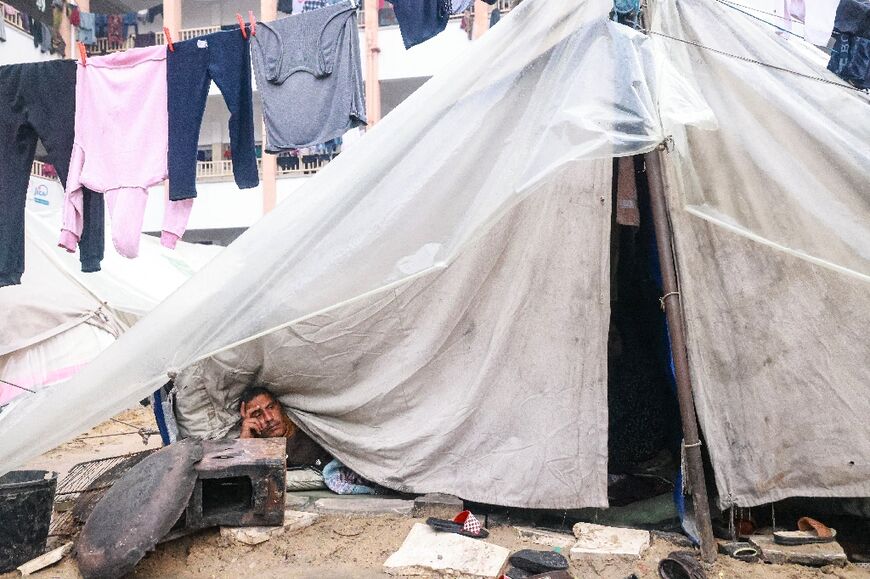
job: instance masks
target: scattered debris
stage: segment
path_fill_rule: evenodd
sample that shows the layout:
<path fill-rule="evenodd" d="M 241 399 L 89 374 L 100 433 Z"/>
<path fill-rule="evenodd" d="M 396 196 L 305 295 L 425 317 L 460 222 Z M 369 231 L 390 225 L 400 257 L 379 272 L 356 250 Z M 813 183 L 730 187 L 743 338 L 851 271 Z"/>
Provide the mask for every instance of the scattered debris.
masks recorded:
<path fill-rule="evenodd" d="M 569 565 L 567 559 L 561 554 L 551 551 L 542 551 L 527 549 L 523 549 L 510 556 L 509 560 L 512 566 L 527 571 L 532 574 L 540 574 L 563 570 L 567 570 Z"/>
<path fill-rule="evenodd" d="M 667 557 L 661 560 L 658 567 L 659 576 L 663 579 L 706 579 L 707 575 L 702 566 L 693 552 L 683 551 L 676 551 L 670 553 Z"/>
<path fill-rule="evenodd" d="M 177 522 L 186 508 L 196 480 L 193 465 L 203 457 L 202 443 L 193 439 L 186 439 L 166 447 L 150 455 L 126 472 L 108 491 L 89 516 L 78 539 L 75 557 L 81 574 L 86 579 L 93 577 L 120 577 L 130 573 L 138 562 Z"/>
<path fill-rule="evenodd" d="M 360 496 L 351 498 L 325 498 L 317 500 L 314 504 L 314 510 L 320 514 L 341 515 L 394 515 L 411 516 L 415 502 L 409 500 L 390 498 Z"/>
<path fill-rule="evenodd" d="M 506 548 L 453 533 L 440 533 L 421 523 L 416 523 L 408 534 L 399 550 L 389 557 L 383 566 L 386 573 L 394 575 L 414 575 L 433 576 L 433 571 L 442 574 L 458 575 L 472 577 L 498 577 L 511 552 Z"/>
<path fill-rule="evenodd" d="M 772 536 L 762 535 L 754 535 L 749 537 L 749 542 L 761 552 L 762 559 L 769 563 L 781 564 L 790 563 L 819 567 L 827 565 L 845 566 L 847 562 L 846 554 L 840 545 L 836 542 L 820 543 L 788 546 L 776 544 Z"/>
<path fill-rule="evenodd" d="M 73 543 L 69 542 L 40 556 L 25 563 L 17 568 L 20 573 L 24 576 L 30 575 L 38 571 L 58 562 L 72 550 Z"/>
<path fill-rule="evenodd" d="M 651 540 L 663 540 L 679 547 L 690 548 L 696 547 L 694 542 L 687 536 L 681 533 L 656 530 L 650 530 Z"/>
<path fill-rule="evenodd" d="M 290 510 L 286 510 L 284 516 L 284 522 L 282 526 L 229 527 L 221 527 L 220 532 L 222 537 L 230 538 L 248 545 L 254 545 L 262 543 L 281 535 L 293 533 L 310 526 L 319 518 L 318 514 Z"/>
<path fill-rule="evenodd" d="M 446 519 L 452 519 L 456 513 L 464 510 L 464 504 L 462 500 L 455 496 L 441 493 L 431 493 L 416 498 L 414 501 L 414 508 L 413 513 L 416 518 L 432 517 Z"/>
<path fill-rule="evenodd" d="M 293 492 L 287 492 L 285 495 L 285 507 L 300 511 L 306 509 L 313 501 L 311 496 L 300 494 Z"/>
<path fill-rule="evenodd" d="M 574 534 L 578 541 L 571 549 L 570 553 L 572 560 L 588 556 L 620 556 L 634 559 L 639 558 L 650 547 L 650 536 L 649 531 L 605 526 L 588 523 L 576 523 L 573 528 Z"/>
<path fill-rule="evenodd" d="M 746 562 L 755 562 L 759 560 L 759 550 L 748 542 L 736 541 L 731 542 L 718 542 L 718 552 L 728 555 L 736 559 Z"/>
<path fill-rule="evenodd" d="M 551 531 L 541 530 L 530 527 L 524 527 L 514 526 L 521 538 L 526 539 L 536 544 L 557 548 L 565 549 L 569 549 L 575 544 L 576 540 L 573 535 L 564 534 Z"/>
<path fill-rule="evenodd" d="M 503 576 L 507 579 L 574 579 L 568 570 L 561 570 L 538 574 L 531 574 L 524 570 L 514 567 L 509 567 Z"/>

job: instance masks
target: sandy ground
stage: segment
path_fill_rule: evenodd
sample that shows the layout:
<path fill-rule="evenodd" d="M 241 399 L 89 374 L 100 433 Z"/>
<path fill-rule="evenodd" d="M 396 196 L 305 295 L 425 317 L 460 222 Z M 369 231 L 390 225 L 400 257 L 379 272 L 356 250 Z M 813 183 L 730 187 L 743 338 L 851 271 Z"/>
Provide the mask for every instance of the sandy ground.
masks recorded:
<path fill-rule="evenodd" d="M 390 577 L 382 572 L 382 564 L 401 544 L 414 523 L 423 519 L 379 517 L 321 517 L 314 525 L 293 534 L 279 536 L 257 546 L 247 546 L 221 536 L 215 528 L 160 545 L 140 562 L 131 576 L 139 578 L 235 578 L 239 577 L 276 578 L 360 578 Z M 794 565 L 774 565 L 759 563 L 745 563 L 721 555 L 715 564 L 706 568 L 708 577 L 717 579 L 732 578 L 799 579 L 819 578 L 870 579 L 870 570 L 851 565 L 844 568 L 816 569 Z M 159 437 L 152 437 L 146 447 L 138 435 L 112 437 L 86 438 L 72 441 L 42 456 L 27 466 L 52 469 L 63 473 L 78 462 L 132 452 L 159 445 Z M 658 537 L 640 561 L 609 559 L 571 561 L 571 572 L 577 578 L 600 577 L 606 579 L 624 579 L 633 573 L 642 579 L 658 578 L 657 563 L 671 551 L 683 549 Z M 493 527 L 487 541 L 515 550 L 525 548 L 544 549 L 519 537 L 513 527 Z M 81 578 L 72 556 L 34 575 L 38 578 Z M 117 418 L 138 427 L 155 429 L 150 413 L 143 408 L 121 413 Z M 96 436 L 133 430 L 114 421 L 97 426 L 83 436 Z M 10 579 L 19 573 L 0 574 L 0 579 Z M 52 537 L 50 546 L 61 545 Z"/>

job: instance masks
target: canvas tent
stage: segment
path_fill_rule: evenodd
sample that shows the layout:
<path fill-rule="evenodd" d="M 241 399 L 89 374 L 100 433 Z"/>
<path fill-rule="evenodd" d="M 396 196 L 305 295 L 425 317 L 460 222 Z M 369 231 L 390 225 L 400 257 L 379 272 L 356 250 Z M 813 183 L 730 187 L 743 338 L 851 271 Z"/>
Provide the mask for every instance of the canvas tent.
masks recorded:
<path fill-rule="evenodd" d="M 610 2 L 526 0 L 464 55 L 425 85 L 289 200 L 254 226 L 61 390 L 23 396 L 0 419 L 0 470 L 10 469 L 135 401 L 174 377 L 180 426 L 186 433 L 214 437 L 234 432 L 237 393 L 254 381 L 274 388 L 301 426 L 358 473 L 388 486 L 414 492 L 442 491 L 471 500 L 522 507 L 561 508 L 606 505 L 607 431 L 606 362 L 612 157 L 647 153 L 671 136 L 665 164 L 670 217 L 673 223 L 696 403 L 722 504 L 754 505 L 788 496 L 870 496 L 870 434 L 862 424 L 870 409 L 870 345 L 864 334 L 870 320 L 870 193 L 870 121 L 867 97 L 842 87 L 817 61 L 756 21 L 709 0 L 656 1 L 650 37 L 608 20 Z M 725 56 L 723 52 L 771 62 L 796 74 Z M 73 420 L 59 421 L 71 406 L 78 410 Z"/>
<path fill-rule="evenodd" d="M 156 238 L 143 235 L 140 257 L 134 261 L 121 257 L 109 246 L 99 273 L 81 273 L 78 256 L 67 253 L 57 247 L 57 237 L 60 226 L 60 209 L 63 197 L 62 187 L 55 181 L 33 176 L 30 183 L 25 212 L 25 270 L 21 285 L 0 288 L 0 381 L 0 406 L 25 393 L 21 388 L 38 389 L 67 380 L 82 368 L 218 253 L 219 249 L 182 243 L 175 252 L 163 249 Z"/>

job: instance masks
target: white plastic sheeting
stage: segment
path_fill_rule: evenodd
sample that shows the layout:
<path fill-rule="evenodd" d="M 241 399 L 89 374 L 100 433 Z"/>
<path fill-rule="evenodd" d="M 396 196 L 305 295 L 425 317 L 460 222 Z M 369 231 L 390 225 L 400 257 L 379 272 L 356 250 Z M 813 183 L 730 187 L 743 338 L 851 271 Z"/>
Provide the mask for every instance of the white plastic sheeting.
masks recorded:
<path fill-rule="evenodd" d="M 606 20 L 609 2 L 526 0 L 446 72 L 434 78 L 299 192 L 251 229 L 63 389 L 24 397 L 0 418 L 0 470 L 10 469 L 145 396 L 165 381 L 167 372 L 178 378 L 181 425 L 189 433 L 212 437 L 232 432 L 235 397 L 247 383 L 263 382 L 278 390 L 301 426 L 365 476 L 405 490 L 440 490 L 492 503 L 546 507 L 603 505 L 606 415 L 602 394 L 608 266 L 606 253 L 609 157 L 647 152 L 667 135 L 674 136 L 666 173 L 697 404 L 723 504 L 751 505 L 788 496 L 869 496 L 868 346 L 868 121 L 866 98 L 848 89 L 755 64 L 658 36 L 648 38 Z M 701 0 L 656 2 L 655 31 L 838 83 L 816 56 L 794 49 L 769 26 L 718 3 Z"/>
<path fill-rule="evenodd" d="M 721 505 L 752 506 L 792 496 L 870 497 L 870 339 L 870 104 L 866 96 L 852 90 L 751 63 L 655 35 L 656 55 L 670 62 L 679 77 L 698 90 L 708 115 L 717 118 L 715 131 L 683 126 L 675 118 L 665 119 L 667 133 L 674 135 L 673 152 L 665 154 L 671 218 L 674 228 L 692 376 L 698 413 L 714 469 Z M 653 31 L 837 83 L 843 82 L 820 66 L 817 57 L 773 33 L 770 27 L 718 3 L 682 0 L 659 4 Z"/>
<path fill-rule="evenodd" d="M 447 267 L 467 252 L 528 195 L 562 190 L 574 183 L 582 186 L 583 200 L 571 206 L 577 220 L 590 220 L 583 207 L 609 208 L 609 182 L 598 169 L 583 176 L 576 172 L 584 160 L 600 159 L 609 172 L 610 157 L 649 151 L 661 138 L 648 73 L 652 58 L 645 36 L 608 20 L 609 2 L 590 0 L 582 3 L 529 1 L 521 5 L 441 75 L 432 79 L 295 195 L 255 225 L 80 374 L 62 388 L 23 397 L 0 418 L 0 469 L 14 466 L 149 394 L 166 380 L 167 371 L 176 372 L 231 346 L 338 313 L 366 314 L 353 309 L 399 291 L 408 300 L 441 277 Z M 370 478 L 382 457 L 406 455 L 407 470 L 423 481 L 428 459 L 420 432 L 431 437 L 452 425 L 453 446 L 471 459 L 478 440 L 488 438 L 488 470 L 478 472 L 457 460 L 432 480 L 444 491 L 483 497 L 482 487 L 491 489 L 490 502 L 554 507 L 600 505 L 604 503 L 606 410 L 601 404 L 560 406 L 552 395 L 539 396 L 535 389 L 544 366 L 522 379 L 529 363 L 514 353 L 512 375 L 497 375 L 510 384 L 509 397 L 499 398 L 500 385 L 484 381 L 487 357 L 515 331 L 502 314 L 483 325 L 494 333 L 474 345 L 480 357 L 468 357 L 453 387 L 463 395 L 451 399 L 435 388 L 419 389 L 414 404 L 417 420 L 453 415 L 460 422 L 435 424 L 424 430 L 404 426 L 378 437 L 379 449 L 342 435 L 341 407 L 328 404 L 335 391 L 323 388 L 306 409 L 291 409 L 326 446 L 343 457 L 345 445 L 367 446 L 368 455 L 348 447 L 349 464 Z M 601 401 L 606 325 L 593 321 L 587 329 L 581 323 L 570 341 L 556 331 L 549 352 L 556 357 L 576 356 L 576 375 L 560 376 L 561 387 Z M 380 357 L 370 381 L 384 380 L 382 411 L 373 398 L 368 411 L 352 418 L 377 430 L 410 390 L 391 373 L 389 357 Z M 523 297 L 493 294 L 518 310 L 532 308 L 539 297 L 532 291 Z M 587 311 L 595 305 L 597 319 L 606 314 L 597 304 L 579 302 L 584 292 L 562 305 L 566 317 L 576 308 Z M 576 232 L 597 248 L 599 229 L 583 227 Z M 311 341 L 308 357 L 328 360 L 328 350 Z M 599 432 L 589 449 L 583 449 L 577 431 Z M 537 321 L 548 328 L 559 313 L 551 305 Z M 446 289 L 454 295 L 467 282 L 456 277 Z M 326 415 L 319 424 L 305 417 L 317 408 Z M 430 320 L 403 320 L 408 332 Z M 565 273 L 555 268 L 534 273 L 558 278 Z M 433 313 L 456 311 L 432 303 Z M 545 392 L 556 392 L 557 383 L 541 384 Z M 531 479 L 506 482 L 525 471 Z M 585 343 L 599 344 L 583 358 Z M 425 313 L 424 301 L 407 307 Z M 523 387 L 523 404 L 514 396 Z M 583 282 L 594 285 L 600 273 Z M 482 408 L 471 401 L 488 401 Z"/>
<path fill-rule="evenodd" d="M 60 209 L 64 192 L 56 181 L 33 177 L 30 184 L 25 213 L 25 271 L 20 285 L 0 288 L 0 379 L 15 385 L 0 383 L 0 405 L 26 392 L 21 388 L 39 389 L 68 379 L 101 352 L 137 320 L 169 295 L 221 249 L 180 243 L 174 252 L 163 248 L 155 237 L 143 236 L 140 257 L 132 261 L 119 255 L 108 245 L 101 272 L 82 274 L 78 257 L 57 247 L 57 237 L 61 222 Z"/>

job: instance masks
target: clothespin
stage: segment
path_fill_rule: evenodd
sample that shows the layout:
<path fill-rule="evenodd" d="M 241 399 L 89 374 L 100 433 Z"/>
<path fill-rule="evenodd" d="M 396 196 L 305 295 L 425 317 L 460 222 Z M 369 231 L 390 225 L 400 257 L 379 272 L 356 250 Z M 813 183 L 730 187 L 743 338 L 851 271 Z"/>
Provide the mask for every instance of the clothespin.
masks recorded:
<path fill-rule="evenodd" d="M 256 34 L 256 19 L 252 10 L 249 10 L 249 18 L 251 31 L 251 36 L 255 36 Z"/>
<path fill-rule="evenodd" d="M 247 34 L 245 24 L 243 19 L 240 13 L 237 12 L 236 15 L 237 20 L 240 26 L 241 32 L 242 35 L 244 39 L 247 39 Z"/>
<path fill-rule="evenodd" d="M 174 52 L 174 47 L 170 32 L 169 33 L 169 28 L 165 27 L 163 29 L 166 43 L 168 47 L 171 52 Z"/>
<path fill-rule="evenodd" d="M 80 41 L 77 42 L 79 51 L 80 59 L 82 65 L 85 66 L 87 59 L 87 54 L 85 45 Z"/>

